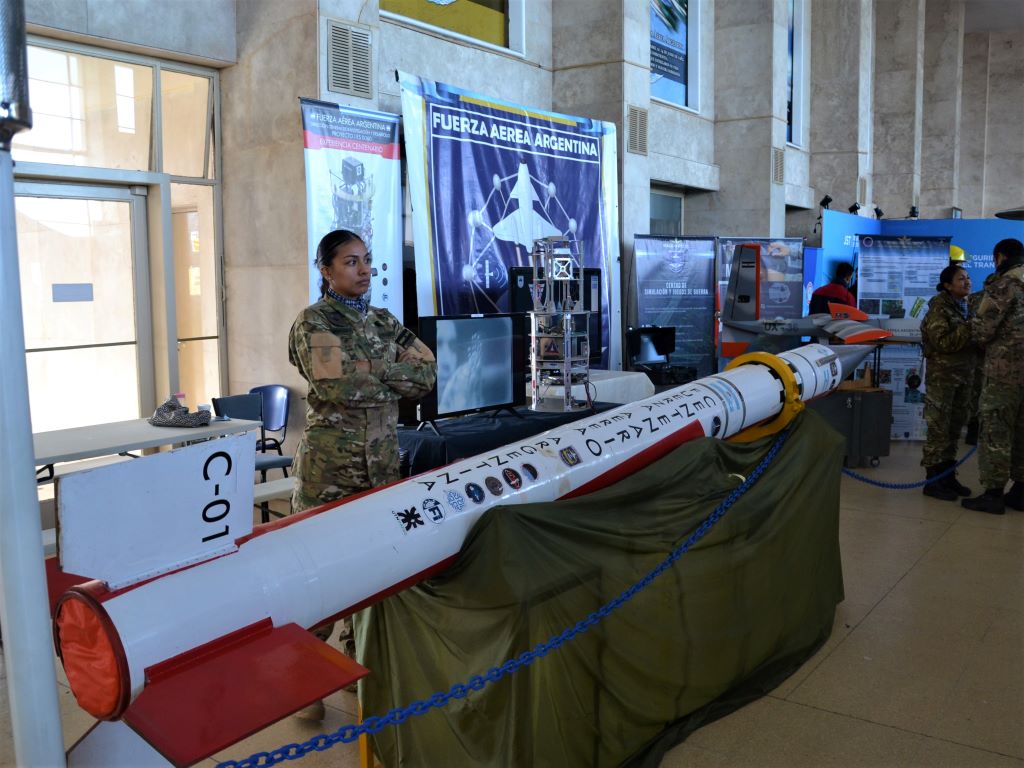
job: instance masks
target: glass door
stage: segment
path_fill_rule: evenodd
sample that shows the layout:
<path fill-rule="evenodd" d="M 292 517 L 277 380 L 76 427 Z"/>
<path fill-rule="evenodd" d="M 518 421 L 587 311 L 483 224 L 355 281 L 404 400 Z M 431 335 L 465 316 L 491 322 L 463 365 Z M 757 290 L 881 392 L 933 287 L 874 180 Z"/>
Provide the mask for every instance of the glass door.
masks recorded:
<path fill-rule="evenodd" d="M 114 187 L 21 182 L 15 184 L 15 206 L 32 431 L 38 432 L 138 418 L 152 411 L 154 400 L 152 333 L 149 293 L 145 187 Z"/>

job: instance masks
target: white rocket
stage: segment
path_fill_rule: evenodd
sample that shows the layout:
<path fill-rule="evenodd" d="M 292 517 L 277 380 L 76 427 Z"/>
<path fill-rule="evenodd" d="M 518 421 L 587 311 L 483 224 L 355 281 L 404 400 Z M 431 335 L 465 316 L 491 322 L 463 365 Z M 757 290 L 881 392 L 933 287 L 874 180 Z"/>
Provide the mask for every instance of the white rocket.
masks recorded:
<path fill-rule="evenodd" d="M 67 590 L 56 604 L 53 635 L 78 704 L 101 720 L 123 719 L 175 765 L 192 763 L 368 673 L 305 631 L 358 609 L 446 567 L 458 553 L 471 526 L 487 510 L 497 505 L 541 502 L 581 495 L 611 484 L 697 437 L 729 438 L 759 425 L 778 423 L 805 401 L 833 391 L 871 349 L 867 347 L 829 347 L 813 344 L 775 355 L 756 353 L 738 359 L 726 371 L 408 479 L 258 528 L 231 553 L 113 592 L 98 580 Z"/>

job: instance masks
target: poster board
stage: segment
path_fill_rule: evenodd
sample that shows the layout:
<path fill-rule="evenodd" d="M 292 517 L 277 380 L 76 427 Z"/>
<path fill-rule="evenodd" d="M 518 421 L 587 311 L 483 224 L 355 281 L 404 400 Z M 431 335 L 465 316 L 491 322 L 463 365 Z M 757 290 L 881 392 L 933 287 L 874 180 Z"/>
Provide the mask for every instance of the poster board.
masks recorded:
<path fill-rule="evenodd" d="M 715 237 L 671 237 L 651 235 L 637 235 L 633 238 L 636 276 L 637 325 L 672 326 L 676 328 L 675 349 L 668 357 L 672 364 L 696 367 L 698 378 L 714 373 L 714 331 Z"/>
<path fill-rule="evenodd" d="M 418 305 L 420 316 L 508 312 L 510 267 L 528 266 L 534 239 L 556 235 L 582 244 L 583 266 L 600 268 L 604 278 L 602 288 L 603 363 L 609 368 L 621 369 L 617 153 L 616 126 L 612 123 L 539 110 L 400 72 L 405 142 L 413 216 Z"/>
<path fill-rule="evenodd" d="M 309 300 L 311 304 L 320 299 L 321 274 L 314 262 L 318 243 L 323 236 L 336 229 L 347 229 L 359 235 L 373 256 L 374 273 L 368 298 L 374 306 L 385 308 L 403 321 L 401 173 L 398 138 L 399 116 L 391 114 L 340 106 L 329 102 L 300 99 L 304 135 L 307 202 Z"/>
<path fill-rule="evenodd" d="M 761 319 L 798 319 L 804 316 L 803 305 L 804 280 L 803 269 L 803 254 L 804 242 L 802 238 L 726 237 L 718 237 L 718 278 L 720 306 L 723 306 L 734 253 L 736 246 L 745 243 L 753 243 L 760 246 L 761 254 L 760 284 L 761 288 Z"/>
<path fill-rule="evenodd" d="M 927 311 L 928 301 L 936 295 L 935 287 L 939 274 L 949 263 L 950 237 L 925 237 L 860 235 L 857 264 L 858 307 L 867 314 L 919 322 Z M 879 372 L 879 385 L 893 392 L 893 411 L 891 438 L 897 440 L 924 440 L 926 430 L 923 418 L 926 364 L 920 344 L 887 345 L 883 348 Z"/>

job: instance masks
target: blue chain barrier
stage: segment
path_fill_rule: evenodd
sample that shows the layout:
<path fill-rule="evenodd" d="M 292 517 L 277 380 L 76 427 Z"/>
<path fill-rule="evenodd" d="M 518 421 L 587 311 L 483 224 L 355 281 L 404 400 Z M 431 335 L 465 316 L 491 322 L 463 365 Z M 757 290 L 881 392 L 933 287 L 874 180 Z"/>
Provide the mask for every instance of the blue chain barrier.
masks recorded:
<path fill-rule="evenodd" d="M 721 518 L 763 474 L 779 452 L 789 434 L 788 429 L 781 432 L 772 447 L 747 478 L 722 501 L 682 544 L 676 547 L 664 560 L 641 579 L 618 596 L 569 628 L 481 675 L 474 675 L 465 683 L 456 683 L 447 692 L 436 692 L 426 699 L 415 701 L 407 707 L 393 709 L 381 717 L 368 717 L 360 724 L 347 724 L 331 734 L 321 734 L 301 744 L 291 743 L 270 752 L 258 752 L 245 759 L 218 763 L 216 768 L 265 768 L 287 760 L 298 760 L 312 751 L 324 751 L 339 743 L 351 743 L 364 734 L 375 734 L 387 726 L 403 724 L 410 716 L 422 716 L 432 709 L 444 707 L 452 699 L 463 699 L 472 691 L 478 691 L 555 650 L 580 634 L 588 630 L 632 598 L 673 565 L 682 555 L 707 534 Z"/>
<path fill-rule="evenodd" d="M 976 446 L 970 449 L 961 459 L 948 469 L 937 475 L 924 480 L 910 483 L 890 483 L 874 480 L 858 473 L 852 471 L 846 468 L 841 469 L 844 474 L 855 479 L 873 486 L 889 489 L 904 490 L 919 488 L 939 481 L 951 475 L 976 452 L 977 448 Z"/>

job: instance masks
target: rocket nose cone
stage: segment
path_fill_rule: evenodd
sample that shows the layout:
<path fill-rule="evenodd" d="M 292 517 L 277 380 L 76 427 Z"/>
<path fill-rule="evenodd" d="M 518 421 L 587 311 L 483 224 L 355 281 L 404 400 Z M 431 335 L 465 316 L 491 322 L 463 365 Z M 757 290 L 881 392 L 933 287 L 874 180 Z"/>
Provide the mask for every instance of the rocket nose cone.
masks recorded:
<path fill-rule="evenodd" d="M 828 348 L 836 355 L 842 367 L 842 378 L 849 376 L 860 364 L 866 357 L 874 351 L 875 347 L 871 345 L 835 345 Z"/>

